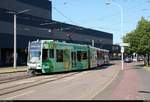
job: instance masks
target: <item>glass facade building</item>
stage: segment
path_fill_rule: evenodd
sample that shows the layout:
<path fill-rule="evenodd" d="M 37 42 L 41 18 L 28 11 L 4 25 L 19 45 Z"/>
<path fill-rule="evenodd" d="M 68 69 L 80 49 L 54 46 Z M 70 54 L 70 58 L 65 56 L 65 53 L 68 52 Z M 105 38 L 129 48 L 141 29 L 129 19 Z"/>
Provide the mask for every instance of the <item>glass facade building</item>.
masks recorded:
<path fill-rule="evenodd" d="M 70 42 L 79 43 L 90 44 L 91 46 L 91 40 L 95 40 L 95 46 L 106 49 L 111 50 L 111 48 L 113 41 L 113 35 L 109 33 L 94 30 L 76 26 L 52 20 L 52 2 L 48 0 L 1 0 L 0 7 L 0 66 L 8 66 L 13 65 L 13 57 L 14 31 L 14 21 L 13 14 L 9 14 L 8 12 L 12 11 L 19 12 L 28 9 L 30 9 L 30 11 L 22 14 L 18 14 L 17 17 L 17 30 L 16 28 L 17 34 L 17 65 L 26 65 L 27 57 L 27 52 L 28 42 L 31 41 L 39 39 L 50 39 L 63 41 Z M 48 25 L 42 25 L 42 24 L 47 22 L 56 22 Z"/>
<path fill-rule="evenodd" d="M 12 65 L 13 63 L 13 46 L 14 38 L 13 34 L 14 30 L 14 21 L 13 14 L 7 13 L 10 12 L 19 12 L 28 9 L 30 9 L 30 11 L 23 14 L 18 14 L 17 17 L 17 57 L 18 55 L 17 60 L 18 64 L 23 65 L 27 64 L 26 63 L 27 48 L 28 44 L 29 41 L 38 39 L 39 37 L 44 39 L 50 36 L 50 34 L 47 29 L 40 26 L 40 23 L 42 23 L 46 21 L 50 21 L 52 17 L 51 8 L 51 2 L 47 0 L 1 0 L 0 7 L 0 65 L 3 66 L 8 65 Z"/>

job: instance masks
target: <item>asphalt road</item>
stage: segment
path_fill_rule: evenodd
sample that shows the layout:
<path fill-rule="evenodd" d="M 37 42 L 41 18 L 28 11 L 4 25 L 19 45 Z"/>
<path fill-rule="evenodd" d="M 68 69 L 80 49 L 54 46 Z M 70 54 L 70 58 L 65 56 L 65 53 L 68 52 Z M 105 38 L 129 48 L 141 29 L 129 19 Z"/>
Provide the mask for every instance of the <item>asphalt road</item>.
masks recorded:
<path fill-rule="evenodd" d="M 49 82 L 32 87 L 28 88 L 18 91 L 0 96 L 0 100 L 91 100 L 99 93 L 110 84 L 113 80 L 117 76 L 120 69 L 118 66 L 121 66 L 120 60 L 119 62 L 115 62 L 115 65 L 107 67 L 106 67 L 103 69 L 98 68 L 98 69 L 83 71 L 81 72 L 68 77 L 66 77 L 62 79 Z M 21 80 L 23 81 L 19 81 L 20 84 L 24 83 L 28 83 L 33 81 L 35 80 Z M 18 82 L 15 83 L 11 83 L 14 85 L 18 84 Z M 6 87 L 3 85 L 1 85 L 1 87 Z M 8 87 L 10 85 L 9 83 Z"/>
<path fill-rule="evenodd" d="M 115 99 L 128 100 L 150 100 L 150 86 L 149 88 L 150 82 L 150 71 L 144 69 L 142 63 L 135 63 L 137 62 L 131 63 L 125 63 L 124 65 L 125 69 L 124 71 L 118 71 L 118 68 L 120 68 L 121 65 L 120 60 L 119 62 L 115 62 L 115 63 L 114 67 L 108 66 L 110 67 L 104 67 L 104 69 L 98 69 L 83 71 L 78 73 L 78 72 L 68 77 L 62 78 L 62 79 L 49 82 L 32 87 L 31 87 L 7 94 L 3 95 L 0 96 L 0 100 L 111 100 Z M 22 80 L 2 85 L 1 83 L 0 88 L 1 88 L 12 85 L 25 84 L 36 81 L 38 79 L 39 83 L 40 82 L 44 79 L 36 78 L 37 77 L 26 80 Z M 47 76 L 42 76 L 48 78 L 45 80 L 49 80 L 49 78 L 53 78 L 52 79 L 61 75 L 57 74 L 59 75 Z M 115 74 L 117 70 L 119 74 Z"/>

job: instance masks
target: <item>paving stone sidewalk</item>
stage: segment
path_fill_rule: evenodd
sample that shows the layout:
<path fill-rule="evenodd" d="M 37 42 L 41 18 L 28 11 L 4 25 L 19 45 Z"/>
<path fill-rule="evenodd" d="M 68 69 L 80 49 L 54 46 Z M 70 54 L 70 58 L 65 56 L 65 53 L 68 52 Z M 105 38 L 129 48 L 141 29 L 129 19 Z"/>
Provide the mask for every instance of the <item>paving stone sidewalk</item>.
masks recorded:
<path fill-rule="evenodd" d="M 9 67 L 0 67 L 0 74 L 10 73 L 21 72 L 27 71 L 27 66 L 18 66 L 17 68 Z"/>

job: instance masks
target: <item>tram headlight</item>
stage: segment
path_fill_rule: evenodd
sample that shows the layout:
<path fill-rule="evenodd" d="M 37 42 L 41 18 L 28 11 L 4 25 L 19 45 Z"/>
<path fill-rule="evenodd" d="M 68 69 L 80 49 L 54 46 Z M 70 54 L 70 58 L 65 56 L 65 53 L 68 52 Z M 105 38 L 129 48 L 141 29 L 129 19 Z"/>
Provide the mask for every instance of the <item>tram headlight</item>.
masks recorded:
<path fill-rule="evenodd" d="M 39 64 L 37 64 L 37 67 L 41 67 L 41 65 Z"/>

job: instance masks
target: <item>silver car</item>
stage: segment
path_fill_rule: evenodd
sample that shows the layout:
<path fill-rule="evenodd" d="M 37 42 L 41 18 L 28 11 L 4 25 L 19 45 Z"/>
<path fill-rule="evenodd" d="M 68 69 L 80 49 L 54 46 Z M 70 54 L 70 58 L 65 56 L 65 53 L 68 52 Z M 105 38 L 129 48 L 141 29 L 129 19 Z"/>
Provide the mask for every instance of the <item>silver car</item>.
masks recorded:
<path fill-rule="evenodd" d="M 125 62 L 129 63 L 133 61 L 131 57 L 126 57 L 128 58 L 125 58 L 124 62 Z"/>

